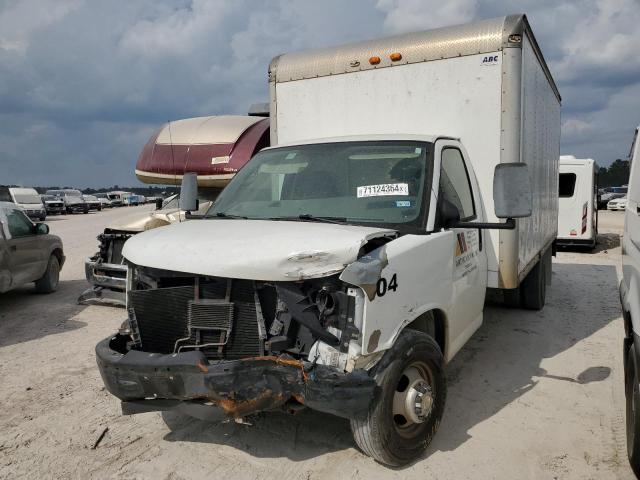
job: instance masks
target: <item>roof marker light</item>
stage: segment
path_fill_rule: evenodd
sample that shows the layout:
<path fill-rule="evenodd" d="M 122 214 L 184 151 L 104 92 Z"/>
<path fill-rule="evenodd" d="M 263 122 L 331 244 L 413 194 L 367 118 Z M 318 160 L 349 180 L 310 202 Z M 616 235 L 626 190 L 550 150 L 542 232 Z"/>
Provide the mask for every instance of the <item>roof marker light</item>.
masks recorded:
<path fill-rule="evenodd" d="M 396 61 L 398 61 L 402 59 L 402 57 L 401 53 L 397 52 L 390 54 L 390 59 L 395 62 Z"/>
<path fill-rule="evenodd" d="M 373 56 L 369 58 L 369 63 L 372 65 L 378 65 L 381 61 L 380 57 L 378 56 Z"/>

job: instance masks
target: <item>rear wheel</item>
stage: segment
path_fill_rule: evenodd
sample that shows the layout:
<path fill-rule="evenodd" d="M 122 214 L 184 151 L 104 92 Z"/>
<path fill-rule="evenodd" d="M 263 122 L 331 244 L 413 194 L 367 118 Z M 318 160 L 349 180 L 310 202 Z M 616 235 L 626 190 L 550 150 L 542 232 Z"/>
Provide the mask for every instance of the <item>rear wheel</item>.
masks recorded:
<path fill-rule="evenodd" d="M 380 388 L 378 394 L 371 404 L 366 418 L 351 419 L 351 427 L 355 441 L 363 452 L 383 464 L 396 467 L 406 465 L 423 454 L 436 432 L 443 414 L 446 397 L 446 386 L 443 355 L 438 345 L 432 337 L 419 331 L 405 330 L 400 335 L 391 349 L 387 351 L 379 363 L 371 372 Z"/>
<path fill-rule="evenodd" d="M 629 349 L 626 360 L 625 379 L 626 417 L 627 451 L 630 464 L 636 476 L 640 477 L 640 438 L 637 437 L 640 430 L 640 394 L 638 374 L 634 358 L 634 345 L 632 344 Z"/>
<path fill-rule="evenodd" d="M 40 279 L 35 282 L 36 290 L 39 293 L 50 293 L 56 290 L 59 282 L 60 265 L 58 259 L 55 255 L 51 255 L 45 273 Z"/>
<path fill-rule="evenodd" d="M 523 308 L 533 310 L 540 310 L 545 306 L 546 288 L 546 280 L 545 263 L 542 258 L 541 258 L 525 278 L 521 285 L 521 300 Z"/>

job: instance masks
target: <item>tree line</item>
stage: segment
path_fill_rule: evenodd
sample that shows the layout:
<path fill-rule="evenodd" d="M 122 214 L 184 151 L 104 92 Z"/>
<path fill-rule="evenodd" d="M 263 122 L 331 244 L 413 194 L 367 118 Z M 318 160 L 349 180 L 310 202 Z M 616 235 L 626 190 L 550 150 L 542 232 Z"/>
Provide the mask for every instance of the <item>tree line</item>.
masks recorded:
<path fill-rule="evenodd" d="M 598 172 L 598 187 L 601 188 L 626 185 L 628 184 L 630 169 L 630 162 L 627 160 L 617 159 L 608 167 L 599 167 Z"/>

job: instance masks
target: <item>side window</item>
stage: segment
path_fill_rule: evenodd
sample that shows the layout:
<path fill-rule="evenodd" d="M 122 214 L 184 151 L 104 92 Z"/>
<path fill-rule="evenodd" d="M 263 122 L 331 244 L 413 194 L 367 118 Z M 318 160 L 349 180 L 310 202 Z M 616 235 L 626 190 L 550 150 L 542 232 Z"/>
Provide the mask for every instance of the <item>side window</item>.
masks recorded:
<path fill-rule="evenodd" d="M 22 237 L 30 235 L 33 233 L 33 224 L 26 216 L 22 211 L 11 209 L 6 212 L 7 221 L 9 232 L 13 238 L 18 237 Z"/>
<path fill-rule="evenodd" d="M 576 182 L 576 174 L 572 173 L 559 173 L 559 198 L 571 198 L 574 194 Z"/>
<path fill-rule="evenodd" d="M 461 221 L 469 221 L 475 219 L 476 215 L 474 201 L 468 173 L 460 150 L 453 148 L 444 148 L 442 152 L 440 183 L 441 194 L 447 200 L 456 206 L 460 214 Z"/>

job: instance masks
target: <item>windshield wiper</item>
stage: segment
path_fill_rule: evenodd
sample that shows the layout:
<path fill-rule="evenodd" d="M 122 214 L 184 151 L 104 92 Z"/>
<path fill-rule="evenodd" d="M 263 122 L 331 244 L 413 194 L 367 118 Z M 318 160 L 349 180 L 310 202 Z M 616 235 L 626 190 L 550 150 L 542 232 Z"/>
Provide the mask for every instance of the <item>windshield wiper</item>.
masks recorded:
<path fill-rule="evenodd" d="M 272 217 L 271 220 L 298 220 L 320 222 L 325 223 L 342 224 L 346 224 L 347 220 L 346 217 L 334 217 L 316 216 L 309 214 L 301 214 L 297 216 L 285 217 Z"/>
<path fill-rule="evenodd" d="M 237 215 L 227 214 L 223 212 L 216 212 L 214 216 L 219 218 L 238 219 L 248 219 L 248 217 L 244 216 Z M 208 219 L 213 217 L 211 215 L 207 215 Z"/>

